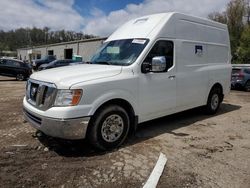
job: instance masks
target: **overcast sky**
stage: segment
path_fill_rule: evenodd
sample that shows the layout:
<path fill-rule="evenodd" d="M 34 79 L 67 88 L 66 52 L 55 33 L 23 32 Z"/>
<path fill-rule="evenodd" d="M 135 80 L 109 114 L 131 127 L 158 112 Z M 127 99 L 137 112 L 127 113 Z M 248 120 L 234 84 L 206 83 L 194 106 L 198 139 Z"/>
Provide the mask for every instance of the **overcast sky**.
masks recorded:
<path fill-rule="evenodd" d="M 0 30 L 8 30 L 23 27 L 37 27 L 42 28 L 46 26 L 54 30 L 63 29 L 67 30 L 82 31 L 88 34 L 92 34 L 100 36 L 108 36 L 118 27 L 129 19 L 144 15 L 155 13 L 173 11 L 181 12 L 203 17 L 207 17 L 208 14 L 215 11 L 224 11 L 229 0 L 0 0 Z"/>

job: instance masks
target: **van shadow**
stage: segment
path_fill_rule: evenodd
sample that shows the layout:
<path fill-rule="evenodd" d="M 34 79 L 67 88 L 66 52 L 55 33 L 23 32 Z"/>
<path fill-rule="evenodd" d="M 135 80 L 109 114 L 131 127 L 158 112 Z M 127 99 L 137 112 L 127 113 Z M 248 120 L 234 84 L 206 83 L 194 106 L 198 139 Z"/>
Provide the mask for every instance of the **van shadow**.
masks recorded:
<path fill-rule="evenodd" d="M 176 130 L 180 128 L 189 126 L 195 123 L 212 117 L 208 115 L 204 115 L 202 108 L 197 108 L 168 116 L 140 124 L 135 134 L 130 136 L 127 140 L 125 144 L 120 147 L 127 147 L 144 141 L 157 136 L 168 133 L 173 135 L 183 137 L 190 135 L 186 133 L 175 133 L 175 129 Z M 95 150 L 86 140 L 78 140 L 74 141 L 54 138 L 48 136 L 42 134 L 42 135 L 38 136 L 38 140 L 46 147 L 48 147 L 50 151 L 55 151 L 58 155 L 66 157 L 87 157 L 94 156 L 103 155 L 110 152 L 116 151 L 117 149 L 110 151 L 106 151 L 104 152 Z M 223 103 L 219 111 L 215 116 L 225 115 L 230 112 L 235 111 L 241 108 L 241 106 L 234 105 L 225 103 Z"/>
<path fill-rule="evenodd" d="M 222 103 L 220 108 L 218 112 L 214 115 L 205 115 L 203 108 L 201 107 L 196 108 L 182 112 L 167 116 L 158 119 L 143 123 L 139 126 L 131 144 L 140 142 L 166 133 L 174 135 L 180 137 L 185 137 L 190 135 L 186 133 L 176 133 L 175 130 L 195 124 L 197 122 L 208 119 L 212 117 L 221 116 L 219 115 L 224 115 L 230 112 L 235 111 L 241 108 L 241 106 L 229 104 L 227 103 Z"/>

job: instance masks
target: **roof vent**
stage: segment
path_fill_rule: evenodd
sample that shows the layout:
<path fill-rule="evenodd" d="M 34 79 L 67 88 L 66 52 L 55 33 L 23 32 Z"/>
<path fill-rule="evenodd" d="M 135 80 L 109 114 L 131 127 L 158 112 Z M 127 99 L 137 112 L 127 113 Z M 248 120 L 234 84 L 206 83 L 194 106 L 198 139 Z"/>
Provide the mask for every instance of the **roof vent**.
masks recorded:
<path fill-rule="evenodd" d="M 140 18 L 142 19 L 138 19 L 133 23 L 136 24 L 140 24 L 144 23 L 149 19 L 147 18 Z"/>

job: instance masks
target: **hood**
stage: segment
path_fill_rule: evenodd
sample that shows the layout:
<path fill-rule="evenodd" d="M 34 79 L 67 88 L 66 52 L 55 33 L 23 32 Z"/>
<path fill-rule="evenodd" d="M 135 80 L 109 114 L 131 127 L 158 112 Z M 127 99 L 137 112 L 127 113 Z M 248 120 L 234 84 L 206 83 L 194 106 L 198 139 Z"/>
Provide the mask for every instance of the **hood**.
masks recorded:
<path fill-rule="evenodd" d="M 71 87 L 73 85 L 78 83 L 83 82 L 109 77 L 111 77 L 120 74 L 122 69 L 122 66 L 103 65 L 79 64 L 81 65 L 70 66 L 66 66 L 58 68 L 45 70 L 32 74 L 30 78 L 33 79 L 46 82 L 53 83 L 59 88 L 62 89 L 67 89 Z"/>

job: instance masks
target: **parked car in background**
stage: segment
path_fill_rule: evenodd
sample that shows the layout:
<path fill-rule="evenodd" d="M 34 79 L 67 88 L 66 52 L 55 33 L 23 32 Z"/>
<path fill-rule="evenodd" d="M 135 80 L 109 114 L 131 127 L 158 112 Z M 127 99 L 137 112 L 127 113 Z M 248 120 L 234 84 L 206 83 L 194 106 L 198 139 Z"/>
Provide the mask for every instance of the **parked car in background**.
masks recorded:
<path fill-rule="evenodd" d="M 54 55 L 48 55 L 46 56 L 41 59 L 37 59 L 32 61 L 32 66 L 34 70 L 37 70 L 39 66 L 41 66 L 43 64 L 47 64 L 57 59 L 56 58 Z"/>
<path fill-rule="evenodd" d="M 43 65 L 39 66 L 38 71 L 45 70 L 45 69 L 49 69 L 59 67 L 71 65 L 78 64 L 84 63 L 83 62 L 70 59 L 65 59 L 63 60 L 55 60 L 47 64 L 41 64 Z"/>
<path fill-rule="evenodd" d="M 0 75 L 14 77 L 16 77 L 17 80 L 26 80 L 32 73 L 32 67 L 28 64 L 18 60 L 3 58 L 5 59 L 0 59 Z"/>
<path fill-rule="evenodd" d="M 250 64 L 246 65 L 233 65 L 231 81 L 231 85 L 232 89 L 244 89 L 246 91 L 250 91 Z"/>

